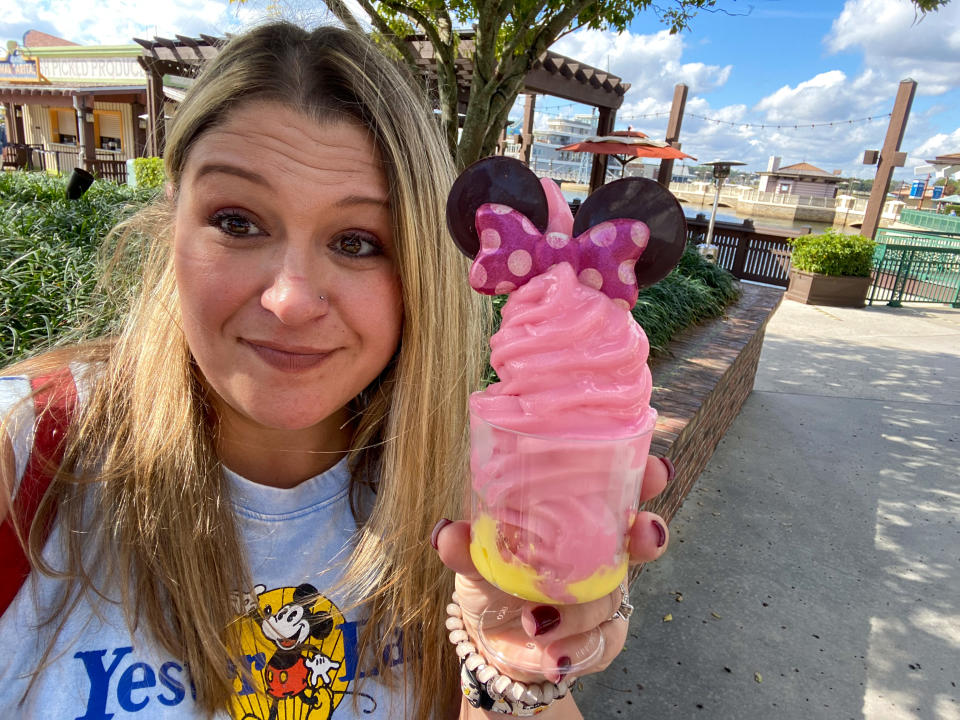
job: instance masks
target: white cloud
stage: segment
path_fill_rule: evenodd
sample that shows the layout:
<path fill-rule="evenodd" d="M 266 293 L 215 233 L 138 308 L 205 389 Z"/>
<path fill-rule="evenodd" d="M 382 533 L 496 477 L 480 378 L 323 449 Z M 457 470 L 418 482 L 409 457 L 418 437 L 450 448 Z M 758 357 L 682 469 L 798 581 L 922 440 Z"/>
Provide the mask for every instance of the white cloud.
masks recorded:
<path fill-rule="evenodd" d="M 865 66 L 888 82 L 897 81 L 909 77 L 918 81 L 918 95 L 938 95 L 960 86 L 960 5 L 952 3 L 918 21 L 913 4 L 908 0 L 848 0 L 841 13 L 834 22 L 830 34 L 824 42 L 832 52 L 858 51 L 863 53 Z"/>
<path fill-rule="evenodd" d="M 909 152 L 911 161 L 908 165 L 922 164 L 924 160 L 931 159 L 939 155 L 952 154 L 960 151 L 960 127 L 949 133 L 937 133 L 916 145 L 912 146 Z"/>
<path fill-rule="evenodd" d="M 176 34 L 193 35 L 201 33 L 217 35 L 238 30 L 256 19 L 263 11 L 229 4 L 226 0 L 167 0 L 160 2 L 153 0 L 42 0 L 34 5 L 4 1 L 0 9 L 0 32 L 8 39 L 21 40 L 26 30 L 35 29 L 85 45 L 131 44 L 134 37 L 149 38 L 155 36 L 172 37 Z"/>
<path fill-rule="evenodd" d="M 559 41 L 550 49 L 585 63 L 611 72 L 632 85 L 625 98 L 626 102 L 642 102 L 642 98 L 654 98 L 669 105 L 676 83 L 687 84 L 692 94 L 708 92 L 724 85 L 729 78 L 732 66 L 709 65 L 702 63 L 681 63 L 684 46 L 683 36 L 663 30 L 651 35 L 639 35 L 626 31 L 619 33 L 587 29 L 573 33 Z"/>

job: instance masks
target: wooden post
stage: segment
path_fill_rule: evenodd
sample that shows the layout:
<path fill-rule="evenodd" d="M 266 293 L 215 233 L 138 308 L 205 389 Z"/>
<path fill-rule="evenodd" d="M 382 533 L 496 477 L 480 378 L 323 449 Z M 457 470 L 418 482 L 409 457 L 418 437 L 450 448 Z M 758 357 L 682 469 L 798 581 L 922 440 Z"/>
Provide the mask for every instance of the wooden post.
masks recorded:
<path fill-rule="evenodd" d="M 894 168 L 905 165 L 906 154 L 899 151 L 917 86 L 916 80 L 902 80 L 899 87 L 883 147 L 879 154 L 879 161 L 874 183 L 870 195 L 861 229 L 861 235 L 874 239 L 877 230 Z"/>
<path fill-rule="evenodd" d="M 7 144 L 15 144 L 20 142 L 20 140 L 17 136 L 16 132 L 15 117 L 15 105 L 11 102 L 5 102 L 4 107 L 7 135 Z"/>
<path fill-rule="evenodd" d="M 592 165 L 589 192 L 591 194 L 605 183 L 607 168 L 608 155 L 595 154 Z M 614 128 L 616 114 L 616 110 L 608 107 L 600 107 L 599 111 L 597 133 L 598 136 L 608 135 Z"/>
<path fill-rule="evenodd" d="M 147 124 L 140 119 L 140 115 L 145 114 L 145 106 L 137 102 L 131 104 L 131 108 L 133 117 L 133 134 L 134 140 L 133 157 L 137 158 L 145 156 L 147 144 L 147 132 L 145 128 L 141 127 L 141 123 Z"/>
<path fill-rule="evenodd" d="M 165 147 L 165 129 L 163 83 L 162 74 L 151 68 L 147 73 L 148 132 L 148 151 L 151 156 L 161 157 Z"/>
<path fill-rule="evenodd" d="M 536 97 L 535 93 L 528 93 L 525 98 L 523 124 L 521 136 L 521 151 L 524 161 L 529 168 L 534 137 L 533 133 L 534 127 L 534 116 Z"/>
<path fill-rule="evenodd" d="M 687 86 L 683 84 L 676 84 L 674 93 L 665 141 L 673 147 L 680 149 L 679 138 L 688 90 Z M 668 189 L 672 178 L 674 159 L 663 159 L 660 163 L 657 180 L 659 184 Z"/>
<path fill-rule="evenodd" d="M 78 134 L 79 132 L 78 143 L 81 148 L 81 167 L 92 173 L 95 169 L 96 162 L 93 111 L 93 98 L 88 95 L 73 97 L 73 103 L 77 114 Z M 91 117 L 89 122 L 87 116 Z"/>
<path fill-rule="evenodd" d="M 12 127 L 15 132 L 14 138 L 16 138 L 13 142 L 21 144 L 26 144 L 26 138 L 23 118 L 23 114 L 26 110 L 26 106 L 13 104 L 13 123 Z"/>

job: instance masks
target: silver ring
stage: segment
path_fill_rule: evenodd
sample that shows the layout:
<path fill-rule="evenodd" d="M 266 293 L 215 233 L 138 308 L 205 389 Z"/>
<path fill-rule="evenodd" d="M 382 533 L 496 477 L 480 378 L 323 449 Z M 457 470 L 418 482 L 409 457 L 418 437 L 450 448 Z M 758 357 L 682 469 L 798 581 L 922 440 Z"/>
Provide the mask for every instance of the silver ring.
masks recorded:
<path fill-rule="evenodd" d="M 629 591 L 626 579 L 618 586 L 621 593 L 621 599 L 620 604 L 617 610 L 609 620 L 621 619 L 628 622 L 634 610 L 634 606 L 629 601 Z"/>

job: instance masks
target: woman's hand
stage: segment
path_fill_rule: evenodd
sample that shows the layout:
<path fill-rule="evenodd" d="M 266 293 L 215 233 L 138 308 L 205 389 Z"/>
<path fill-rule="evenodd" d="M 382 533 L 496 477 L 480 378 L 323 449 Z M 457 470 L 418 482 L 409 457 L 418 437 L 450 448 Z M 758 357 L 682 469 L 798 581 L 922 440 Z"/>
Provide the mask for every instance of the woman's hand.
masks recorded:
<path fill-rule="evenodd" d="M 577 650 L 584 645 L 585 635 L 599 627 L 604 639 L 604 648 L 601 656 L 576 673 L 580 676 L 604 670 L 621 651 L 627 637 L 628 621 L 614 616 L 624 598 L 618 589 L 608 595 L 595 601 L 574 605 L 549 605 L 531 602 L 523 603 L 521 621 L 524 633 L 541 649 L 541 672 L 524 677 L 514 670 L 503 668 L 504 672 L 517 680 L 538 681 L 544 678 L 555 683 L 564 676 L 563 669 L 575 662 Z M 469 553 L 470 527 L 466 521 L 439 525 L 433 540 L 443 562 L 457 573 L 456 590 L 463 610 L 468 632 L 475 641 L 477 637 L 476 628 L 471 626 L 469 616 L 477 617 L 486 608 L 512 598 L 487 582 L 476 570 Z M 656 514 L 639 511 L 631 530 L 629 547 L 632 564 L 655 560 L 666 550 L 668 539 L 666 523 Z M 673 473 L 672 464 L 652 456 L 648 460 L 643 481 L 640 501 L 645 502 L 662 492 Z"/>

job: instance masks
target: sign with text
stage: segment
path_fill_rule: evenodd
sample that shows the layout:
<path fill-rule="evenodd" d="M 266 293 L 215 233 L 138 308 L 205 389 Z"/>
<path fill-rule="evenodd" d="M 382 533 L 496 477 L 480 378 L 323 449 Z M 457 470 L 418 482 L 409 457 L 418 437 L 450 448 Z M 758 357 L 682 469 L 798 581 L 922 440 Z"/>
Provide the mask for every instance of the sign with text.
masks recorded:
<path fill-rule="evenodd" d="M 15 49 L 11 52 L 8 52 L 5 58 L 0 61 L 0 80 L 11 82 L 27 82 L 34 83 L 47 81 L 40 73 L 37 59 L 25 59 L 19 49 Z"/>
<path fill-rule="evenodd" d="M 912 183 L 911 187 L 910 196 L 912 198 L 922 198 L 925 190 L 926 184 L 926 180 L 917 180 Z"/>
<path fill-rule="evenodd" d="M 932 199 L 936 200 L 942 197 L 943 195 L 944 186 L 935 186 L 932 191 Z"/>

